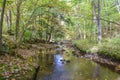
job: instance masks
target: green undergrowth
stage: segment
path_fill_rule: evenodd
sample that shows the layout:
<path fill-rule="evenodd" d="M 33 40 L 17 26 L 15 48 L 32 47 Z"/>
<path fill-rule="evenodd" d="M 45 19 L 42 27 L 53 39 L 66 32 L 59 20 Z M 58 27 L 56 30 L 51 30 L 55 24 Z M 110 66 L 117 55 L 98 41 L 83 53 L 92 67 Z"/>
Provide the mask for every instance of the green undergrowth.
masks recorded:
<path fill-rule="evenodd" d="M 75 40 L 74 43 L 76 46 L 77 47 L 82 51 L 89 53 L 99 53 L 99 54 L 111 57 L 111 58 L 120 60 L 120 38 L 111 38 L 113 39 L 108 38 L 107 39 L 103 39 L 102 44 L 97 44 L 96 41 L 84 40 Z"/>
<path fill-rule="evenodd" d="M 90 48 L 91 48 L 97 45 L 96 42 L 97 41 L 90 41 L 86 39 L 87 40 L 75 40 L 74 43 L 80 50 L 85 52 L 89 52 Z"/>
<path fill-rule="evenodd" d="M 113 38 L 111 39 L 107 39 L 102 43 L 103 44 L 98 47 L 100 47 L 99 52 L 100 54 L 104 54 L 109 56 L 115 59 L 119 59 L 120 61 L 120 39 L 118 38 Z"/>

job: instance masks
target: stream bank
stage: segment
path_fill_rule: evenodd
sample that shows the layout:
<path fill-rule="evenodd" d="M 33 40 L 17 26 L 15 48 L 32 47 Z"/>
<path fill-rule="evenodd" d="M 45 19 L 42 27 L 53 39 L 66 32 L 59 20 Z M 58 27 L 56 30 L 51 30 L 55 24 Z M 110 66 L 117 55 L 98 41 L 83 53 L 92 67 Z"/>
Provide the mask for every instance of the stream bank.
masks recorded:
<path fill-rule="evenodd" d="M 2 71 L 1 80 L 9 79 L 12 80 L 22 80 L 20 79 L 26 80 L 30 80 L 34 78 L 34 80 L 79 80 L 79 79 L 81 75 L 81 80 L 88 80 L 86 79 L 93 80 L 96 76 L 99 78 L 101 77 L 102 79 L 101 80 L 107 79 L 108 80 L 112 79 L 113 80 L 119 80 L 120 75 L 114 72 L 109 69 L 108 70 L 109 66 L 106 67 L 99 65 L 103 62 L 99 62 L 102 61 L 105 63 L 106 62 L 102 60 L 101 57 L 96 54 L 91 54 L 80 52 L 76 46 L 70 42 L 69 41 L 65 42 L 67 41 L 56 44 L 44 44 L 40 43 L 32 44 L 26 44 L 22 46 L 21 47 L 18 51 L 18 54 L 22 56 L 24 58 L 22 59 L 11 56 L 12 58 L 7 57 L 10 55 L 2 56 L 1 58 L 0 57 L 0 61 L 4 60 L 3 61 L 1 68 Z M 112 73 L 110 75 L 106 74 L 108 73 Z M 65 62 L 60 62 L 62 61 L 67 61 Z M 97 76 L 97 74 L 101 75 L 99 76 Z M 89 65 L 90 67 L 86 66 Z M 4 58 L 5 59 L 1 59 L 2 58 Z M 12 61 L 11 62 L 11 63 L 8 62 Z M 64 60 L 59 60 L 62 59 Z M 110 61 L 105 61 L 108 62 Z M 98 70 L 98 73 L 96 73 L 97 72 Z M 57 78 L 59 77 L 60 79 Z M 97 61 L 95 60 L 99 60 Z M 94 62 L 92 61 L 96 61 Z M 98 64 L 96 63 L 100 63 Z M 75 72 L 75 76 L 74 74 Z M 8 63 L 5 63 L 6 62 Z M 14 73 L 11 73 L 12 72 Z M 27 75 L 24 75 L 25 74 Z"/>
<path fill-rule="evenodd" d="M 81 55 L 83 55 L 81 57 L 87 58 L 92 60 L 102 65 L 107 67 L 116 72 L 120 74 L 120 61 L 117 59 L 112 59 L 111 57 L 104 55 L 103 55 L 96 53 L 90 53 L 83 51 L 78 47 L 74 44 L 74 47 L 79 50 Z"/>
<path fill-rule="evenodd" d="M 117 73 L 113 71 L 107 67 L 105 67 L 93 61 L 89 58 L 85 57 L 80 54 L 80 51 L 75 48 L 73 44 L 69 43 L 63 43 L 59 45 L 54 49 L 55 51 L 55 53 L 51 54 L 50 55 L 48 50 L 48 52 L 44 52 L 44 54 L 41 58 L 40 56 L 39 65 L 41 66 L 38 72 L 36 80 L 118 80 L 120 79 L 120 75 Z M 66 61 L 70 60 L 69 61 L 69 62 Z"/>
<path fill-rule="evenodd" d="M 40 53 L 42 53 L 42 50 L 52 50 L 54 48 L 53 44 L 37 43 L 32 44 L 26 43 L 23 45 L 19 45 L 21 46 L 17 49 L 14 49 L 13 47 L 12 52 L 6 53 L 4 53 L 5 55 L 0 56 L 0 80 L 23 80 L 21 79 L 26 80 L 31 80 L 31 79 L 36 71 L 35 72 L 35 68 L 39 67 L 38 66 L 38 58 Z"/>

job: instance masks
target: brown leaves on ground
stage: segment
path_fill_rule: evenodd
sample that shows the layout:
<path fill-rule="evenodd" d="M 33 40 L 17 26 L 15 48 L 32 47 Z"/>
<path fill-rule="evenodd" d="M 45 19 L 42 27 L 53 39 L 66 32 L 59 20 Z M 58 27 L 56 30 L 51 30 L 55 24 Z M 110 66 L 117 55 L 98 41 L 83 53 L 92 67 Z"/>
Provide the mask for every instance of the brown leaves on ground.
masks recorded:
<path fill-rule="evenodd" d="M 37 53 L 41 50 L 46 49 L 52 49 L 53 47 L 53 45 L 45 44 L 34 44 L 28 45 L 26 44 L 22 46 L 25 48 L 14 49 L 16 53 L 20 55 L 24 58 L 23 59 L 13 56 L 11 56 L 7 54 L 3 56 L 0 56 L 0 80 L 2 76 L 3 79 L 10 80 L 19 80 L 23 79 L 21 80 L 27 80 L 23 78 L 27 77 L 26 78 L 31 76 L 32 70 L 33 72 L 33 67 L 34 67 L 38 66 L 37 61 L 36 62 L 38 55 Z M 29 48 L 26 47 L 30 46 L 29 47 Z"/>
<path fill-rule="evenodd" d="M 7 55 L 3 56 L 0 56 L 0 75 L 1 73 L 0 77 L 3 77 L 5 79 L 17 80 L 14 78 L 19 77 L 21 77 L 23 75 L 27 73 L 27 72 L 32 70 L 32 68 L 29 63 L 26 62 L 26 60 L 22 60 L 18 58 L 17 58 Z"/>
<path fill-rule="evenodd" d="M 20 49 L 16 52 L 19 54 L 24 58 L 26 59 L 27 58 L 35 55 L 36 51 L 33 49 Z"/>

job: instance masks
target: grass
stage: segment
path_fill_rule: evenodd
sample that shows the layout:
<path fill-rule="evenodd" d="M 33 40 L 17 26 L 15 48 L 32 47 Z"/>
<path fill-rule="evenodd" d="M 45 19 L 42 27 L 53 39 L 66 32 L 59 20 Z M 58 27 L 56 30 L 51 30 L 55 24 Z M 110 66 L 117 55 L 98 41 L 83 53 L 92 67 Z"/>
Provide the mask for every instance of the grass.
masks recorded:
<path fill-rule="evenodd" d="M 97 41 L 90 41 L 86 39 L 87 40 L 78 40 L 74 41 L 74 43 L 80 50 L 85 52 L 89 52 L 91 48 L 97 45 L 96 42 Z"/>
<path fill-rule="evenodd" d="M 103 44 L 97 44 L 96 41 L 82 40 L 78 40 L 74 41 L 74 43 L 80 50 L 90 53 L 97 53 L 111 57 L 111 58 L 120 60 L 120 38 L 113 38 L 111 39 L 107 38 L 109 39 L 104 39 L 102 43 Z"/>
<path fill-rule="evenodd" d="M 120 39 L 118 38 L 113 38 L 111 39 L 106 39 L 106 41 L 102 43 L 103 44 L 99 46 L 100 48 L 99 53 L 102 54 L 106 55 L 112 57 L 110 58 L 120 59 Z"/>

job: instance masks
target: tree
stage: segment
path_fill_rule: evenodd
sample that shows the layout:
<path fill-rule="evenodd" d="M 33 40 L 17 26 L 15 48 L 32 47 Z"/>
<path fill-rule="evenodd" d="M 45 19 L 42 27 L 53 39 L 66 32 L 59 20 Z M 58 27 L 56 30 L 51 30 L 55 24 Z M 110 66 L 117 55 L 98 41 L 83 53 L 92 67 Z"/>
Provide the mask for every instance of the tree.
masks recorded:
<path fill-rule="evenodd" d="M 2 9 L 1 17 L 0 24 L 0 52 L 2 52 L 2 28 L 3 24 L 4 14 L 6 2 L 6 0 L 3 0 Z"/>
<path fill-rule="evenodd" d="M 16 7 L 17 12 L 16 17 L 16 28 L 15 33 L 16 31 L 16 36 L 15 37 L 17 42 L 17 40 L 19 31 L 20 23 L 20 9 L 22 2 L 22 0 L 17 0 L 17 5 L 16 3 L 17 9 Z"/>
<path fill-rule="evenodd" d="M 10 34 L 11 34 L 11 30 L 12 22 L 12 14 L 11 10 L 8 10 L 6 14 L 6 19 L 8 30 L 6 31 Z"/>
<path fill-rule="evenodd" d="M 102 34 L 101 21 L 101 11 L 100 0 L 96 1 L 98 2 L 93 1 L 92 3 L 93 5 L 93 16 L 94 14 L 93 19 L 96 25 L 97 29 L 98 38 L 98 42 L 100 45 L 102 38 Z M 96 5 L 96 3 L 97 3 L 97 4 Z"/>
<path fill-rule="evenodd" d="M 101 11 L 100 0 L 98 0 L 98 11 L 97 18 L 97 22 L 98 34 L 98 42 L 100 45 L 102 38 L 102 34 L 101 21 Z"/>

